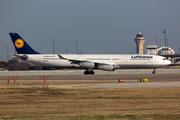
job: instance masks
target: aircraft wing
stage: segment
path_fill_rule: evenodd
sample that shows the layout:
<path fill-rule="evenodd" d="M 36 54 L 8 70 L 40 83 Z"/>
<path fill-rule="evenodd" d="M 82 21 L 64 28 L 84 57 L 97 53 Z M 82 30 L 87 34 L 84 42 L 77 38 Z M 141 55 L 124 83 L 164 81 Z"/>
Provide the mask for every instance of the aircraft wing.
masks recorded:
<path fill-rule="evenodd" d="M 110 65 L 114 67 L 115 68 L 120 68 L 120 66 L 114 63 L 112 63 L 101 62 L 93 61 L 81 60 L 75 59 L 71 59 L 65 58 L 61 55 L 58 55 L 60 59 L 64 59 L 72 62 L 70 63 L 73 64 L 78 64 L 79 66 L 80 63 L 87 62 L 93 62 L 94 63 L 96 67 L 100 65 Z"/>
<path fill-rule="evenodd" d="M 80 64 L 78 63 L 83 62 L 83 60 L 77 60 L 65 58 L 63 56 L 59 55 L 58 55 L 60 59 L 64 59 L 65 60 L 71 61 L 72 64 Z"/>

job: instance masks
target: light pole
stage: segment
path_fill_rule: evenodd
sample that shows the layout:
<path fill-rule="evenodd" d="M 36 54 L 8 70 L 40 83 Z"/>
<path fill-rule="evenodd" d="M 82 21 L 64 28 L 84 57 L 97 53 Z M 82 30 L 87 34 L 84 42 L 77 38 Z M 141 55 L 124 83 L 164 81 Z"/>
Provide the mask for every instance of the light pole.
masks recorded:
<path fill-rule="evenodd" d="M 157 41 L 158 37 L 155 37 L 155 40 L 157 46 Z"/>
<path fill-rule="evenodd" d="M 165 33 L 165 57 L 166 55 L 166 33 L 169 33 L 167 32 L 169 31 L 165 30 L 162 32 Z"/>
<path fill-rule="evenodd" d="M 167 48 L 169 51 L 168 47 L 168 43 L 169 39 L 166 39 L 167 44 Z M 168 51 L 167 54 L 169 54 Z"/>
<path fill-rule="evenodd" d="M 76 47 L 76 54 L 78 54 L 78 43 L 77 45 L 78 41 L 75 41 Z"/>
<path fill-rule="evenodd" d="M 53 41 L 53 54 L 55 54 L 55 50 L 54 41 L 56 39 L 52 39 Z"/>
<path fill-rule="evenodd" d="M 7 45 L 7 63 L 9 60 L 9 53 L 8 55 L 9 51 L 9 45 Z"/>

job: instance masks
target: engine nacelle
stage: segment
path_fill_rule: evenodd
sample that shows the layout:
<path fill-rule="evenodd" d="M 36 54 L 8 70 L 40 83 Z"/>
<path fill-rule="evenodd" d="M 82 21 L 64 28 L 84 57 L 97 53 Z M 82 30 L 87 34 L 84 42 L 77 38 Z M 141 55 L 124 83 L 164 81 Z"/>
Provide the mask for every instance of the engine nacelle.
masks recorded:
<path fill-rule="evenodd" d="M 98 69 L 103 70 L 110 71 L 114 71 L 114 69 L 112 65 L 100 65 L 99 64 Z"/>
<path fill-rule="evenodd" d="M 88 69 L 93 68 L 94 68 L 94 63 L 92 62 L 83 62 L 79 64 L 79 67 Z"/>

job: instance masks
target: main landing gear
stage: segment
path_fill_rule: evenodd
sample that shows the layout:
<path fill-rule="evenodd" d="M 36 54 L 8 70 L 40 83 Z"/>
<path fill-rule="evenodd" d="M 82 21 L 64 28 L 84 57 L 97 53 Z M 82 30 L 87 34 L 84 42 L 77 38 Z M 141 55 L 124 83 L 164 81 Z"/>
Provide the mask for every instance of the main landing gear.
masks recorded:
<path fill-rule="evenodd" d="M 154 72 L 153 70 L 152 74 L 156 74 L 156 68 L 154 68 Z"/>
<path fill-rule="evenodd" d="M 85 76 L 86 75 L 91 74 L 93 75 L 95 72 L 92 70 L 86 69 L 88 70 L 84 71 Z"/>

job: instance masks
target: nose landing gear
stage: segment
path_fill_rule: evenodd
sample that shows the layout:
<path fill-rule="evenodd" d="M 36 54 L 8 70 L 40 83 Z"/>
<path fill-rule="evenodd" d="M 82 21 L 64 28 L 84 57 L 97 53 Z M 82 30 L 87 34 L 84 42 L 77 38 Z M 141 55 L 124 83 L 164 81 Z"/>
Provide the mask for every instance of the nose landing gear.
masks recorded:
<path fill-rule="evenodd" d="M 154 68 L 154 72 L 153 70 L 152 74 L 156 74 L 156 68 Z"/>

